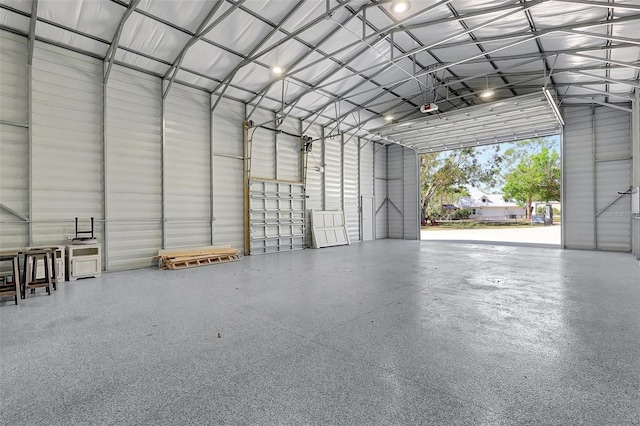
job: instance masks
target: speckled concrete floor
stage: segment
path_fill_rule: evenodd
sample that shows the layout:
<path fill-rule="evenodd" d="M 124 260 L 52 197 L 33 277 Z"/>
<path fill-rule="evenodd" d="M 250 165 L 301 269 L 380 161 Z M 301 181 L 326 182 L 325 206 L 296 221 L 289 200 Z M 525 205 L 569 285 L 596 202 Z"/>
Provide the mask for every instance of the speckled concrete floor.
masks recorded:
<path fill-rule="evenodd" d="M 179 271 L 143 270 L 104 274 L 101 278 L 65 283 L 50 297 L 41 291 L 17 307 L 8 302 L 0 302 L 1 424 L 73 425 L 78 424 L 262 424 L 379 424 L 383 425 L 574 424 L 611 425 L 640 424 L 640 268 L 631 255 L 506 246 L 398 241 L 389 240 L 351 246 L 245 258 L 238 262 Z"/>

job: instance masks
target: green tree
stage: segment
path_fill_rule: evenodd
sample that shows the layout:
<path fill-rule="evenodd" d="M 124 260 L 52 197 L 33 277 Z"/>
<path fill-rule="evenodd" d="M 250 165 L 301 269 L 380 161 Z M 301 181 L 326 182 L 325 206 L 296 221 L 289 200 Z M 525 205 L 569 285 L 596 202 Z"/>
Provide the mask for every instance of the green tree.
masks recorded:
<path fill-rule="evenodd" d="M 560 199 L 560 159 L 557 151 L 544 145 L 538 153 L 528 155 L 521 158 L 515 169 L 506 175 L 506 182 L 503 188 L 505 198 L 516 200 L 520 205 L 526 205 L 527 217 L 530 217 L 532 201 L 548 201 Z"/>
<path fill-rule="evenodd" d="M 426 153 L 421 156 L 421 204 L 424 217 L 428 217 L 431 212 L 440 212 L 444 199 L 452 199 L 457 196 L 469 194 L 466 185 L 476 185 L 480 184 L 493 185 L 497 176 L 499 176 L 498 169 L 500 162 L 495 160 L 498 151 L 493 148 L 466 148 L 442 153 Z M 494 160 L 486 164 L 480 164 L 479 155 L 488 149 L 495 150 Z M 436 209 L 432 202 L 434 198 L 441 200 Z"/>

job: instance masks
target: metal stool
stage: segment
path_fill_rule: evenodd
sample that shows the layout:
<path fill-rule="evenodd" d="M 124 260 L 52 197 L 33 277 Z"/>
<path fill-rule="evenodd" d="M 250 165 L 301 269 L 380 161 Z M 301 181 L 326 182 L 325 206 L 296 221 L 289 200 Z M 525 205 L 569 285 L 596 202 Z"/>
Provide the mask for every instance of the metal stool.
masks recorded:
<path fill-rule="evenodd" d="M 27 289 L 31 290 L 31 293 L 35 293 L 35 289 L 45 287 L 49 296 L 51 293 L 51 287 L 53 286 L 52 275 L 55 277 L 55 261 L 50 264 L 49 259 L 51 258 L 52 250 L 50 249 L 36 249 L 23 252 L 24 256 L 24 270 L 22 294 L 22 299 L 26 298 L 26 293 Z M 37 278 L 38 272 L 38 260 L 43 259 L 44 273 L 44 277 L 40 278 Z M 27 276 L 28 265 L 31 261 L 30 277 Z"/>

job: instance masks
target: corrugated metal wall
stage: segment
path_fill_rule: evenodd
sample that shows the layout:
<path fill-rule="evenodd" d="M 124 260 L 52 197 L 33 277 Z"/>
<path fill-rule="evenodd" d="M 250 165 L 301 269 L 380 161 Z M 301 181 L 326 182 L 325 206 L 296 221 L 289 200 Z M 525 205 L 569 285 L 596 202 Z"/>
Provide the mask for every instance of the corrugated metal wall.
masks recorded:
<path fill-rule="evenodd" d="M 563 208 L 564 246 L 568 248 L 619 251 L 631 251 L 631 197 L 627 195 L 620 197 L 618 193 L 627 190 L 631 185 L 631 174 L 632 170 L 631 155 L 630 114 L 620 110 L 603 107 L 565 107 L 564 112 L 566 125 L 564 130 L 563 145 L 564 203 Z"/>
<path fill-rule="evenodd" d="M 103 196 L 103 65 L 102 61 L 61 48 L 38 42 L 34 53 L 32 73 L 33 151 L 33 167 L 32 198 L 34 245 L 59 244 L 68 236 L 74 236 L 73 217 L 79 217 L 83 230 L 88 227 L 90 216 L 96 219 L 95 236 L 102 242 L 104 213 Z"/>
<path fill-rule="evenodd" d="M 28 159 L 29 151 L 28 130 L 27 126 L 29 121 L 28 90 L 27 39 L 5 31 L 0 31 L 0 95 L 2 99 L 0 106 L 0 136 L 0 203 L 15 211 L 26 218 L 29 212 L 29 169 Z M 28 246 L 28 225 L 24 220 L 0 208 L 0 249 Z"/>
<path fill-rule="evenodd" d="M 283 180 L 301 182 L 301 145 L 300 138 L 284 134 L 277 134 L 277 144 L 276 148 L 277 156 L 277 171 L 276 175 L 278 180 Z"/>
<path fill-rule="evenodd" d="M 162 244 L 161 138 L 162 94 L 161 79 L 116 65 L 112 69 L 107 87 L 106 112 L 106 148 L 107 232 L 108 249 L 106 270 L 116 270 L 137 268 L 151 266 L 158 249 Z"/>
<path fill-rule="evenodd" d="M 375 180 L 374 187 L 376 226 L 376 230 L 375 239 L 388 238 L 388 217 L 389 205 L 387 195 L 387 147 L 376 143 L 374 146 L 374 172 Z"/>
<path fill-rule="evenodd" d="M 229 245 L 243 252 L 244 248 L 244 211 L 243 188 L 243 137 L 244 105 L 237 102 L 223 99 L 214 114 L 214 175 L 213 200 L 214 220 L 213 241 L 214 245 Z"/>
<path fill-rule="evenodd" d="M 250 128 L 248 135 L 251 141 L 251 179 L 276 179 L 276 173 L 277 167 L 276 160 L 277 156 L 276 145 L 276 133 L 270 130 L 261 128 Z M 255 124 L 264 123 L 267 128 L 275 128 L 275 117 L 273 113 L 257 109 L 252 118 Z"/>
<path fill-rule="evenodd" d="M 403 169 L 404 183 L 403 188 L 404 194 L 403 213 L 404 239 L 413 239 L 420 240 L 419 205 L 420 195 L 419 190 L 418 155 L 413 149 L 403 148 Z"/>
<path fill-rule="evenodd" d="M 242 250 L 244 238 L 242 169 L 244 104 L 224 99 L 212 119 L 209 94 L 175 83 L 163 103 L 161 79 L 114 65 L 107 87 L 103 87 L 104 62 L 75 52 L 38 42 L 35 49 L 32 84 L 33 92 L 33 244 L 61 244 L 74 234 L 74 216 L 81 218 L 81 228 L 86 229 L 92 216 L 96 219 L 96 238 L 105 245 L 105 266 L 109 271 L 149 266 L 157 250 L 163 246 L 163 209 L 164 213 L 164 248 L 200 245 L 230 245 Z M 308 157 L 306 209 L 346 210 L 351 241 L 360 240 L 360 195 L 375 195 L 377 202 L 377 237 L 387 238 L 387 147 L 353 138 L 343 145 L 343 136 L 322 139 L 323 128 L 313 125 L 305 134 L 316 140 Z M 0 31 L 2 38 L 0 72 L 0 89 L 4 99 L 12 99 L 9 108 L 4 101 L 0 106 L 0 141 L 1 165 L 0 202 L 25 216 L 29 211 L 29 110 L 28 106 L 29 86 L 26 38 Z M 300 139 L 294 135 L 301 131 L 300 121 L 288 119 L 281 128 L 286 134 L 259 128 L 254 134 L 252 177 L 298 181 L 301 173 Z M 28 246 L 28 226 L 19 218 L 2 211 L 1 247 Z M 274 113 L 259 110 L 253 118 L 269 127 L 275 127 Z M 406 207 L 406 190 L 399 205 Z M 107 235 L 102 232 L 106 220 Z"/>
<path fill-rule="evenodd" d="M 164 115 L 165 127 L 165 152 L 164 159 L 165 177 L 166 239 L 165 248 L 205 245 L 210 244 L 211 236 L 211 180 L 210 169 L 211 159 L 210 134 L 210 123 L 209 96 L 204 92 L 179 85 L 174 85 L 166 98 Z"/>
<path fill-rule="evenodd" d="M 324 141 L 322 138 L 322 128 L 319 126 L 311 126 L 305 134 L 313 139 L 312 149 L 307 156 L 307 164 L 305 188 L 306 197 L 306 209 L 305 222 L 307 246 L 311 246 L 311 230 L 310 225 L 311 209 L 324 210 L 324 165 L 323 161 L 324 157 Z"/>
<path fill-rule="evenodd" d="M 375 144 L 366 140 L 360 140 L 360 174 L 359 178 L 360 186 L 360 196 L 374 196 L 374 158 L 373 149 Z"/>
<path fill-rule="evenodd" d="M 404 160 L 403 147 L 394 144 L 388 146 L 387 150 L 388 162 L 388 174 L 387 178 L 388 192 L 388 238 L 404 238 L 404 175 L 403 171 L 404 167 Z"/>
<path fill-rule="evenodd" d="M 324 154 L 325 174 L 325 210 L 343 210 L 342 187 L 342 146 L 340 137 L 325 138 Z"/>
<path fill-rule="evenodd" d="M 345 210 L 347 228 L 350 240 L 352 243 L 360 240 L 360 217 L 359 184 L 358 139 L 354 137 L 349 141 L 343 145 L 343 159 L 344 163 L 343 174 L 344 212 Z"/>

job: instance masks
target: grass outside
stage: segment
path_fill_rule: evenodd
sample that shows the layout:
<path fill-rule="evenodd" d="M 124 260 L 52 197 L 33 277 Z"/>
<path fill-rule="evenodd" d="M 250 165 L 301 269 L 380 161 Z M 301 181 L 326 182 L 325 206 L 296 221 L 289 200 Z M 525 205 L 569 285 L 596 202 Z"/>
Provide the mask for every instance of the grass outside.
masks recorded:
<path fill-rule="evenodd" d="M 420 229 L 430 231 L 458 229 L 491 229 L 514 228 L 529 228 L 533 226 L 545 226 L 541 224 L 536 224 L 532 225 L 529 223 L 522 220 L 521 221 L 505 222 L 481 222 L 470 220 L 459 220 L 455 221 L 438 221 L 438 224 L 434 226 L 428 225 Z M 554 221 L 554 223 L 559 223 L 559 221 Z"/>

